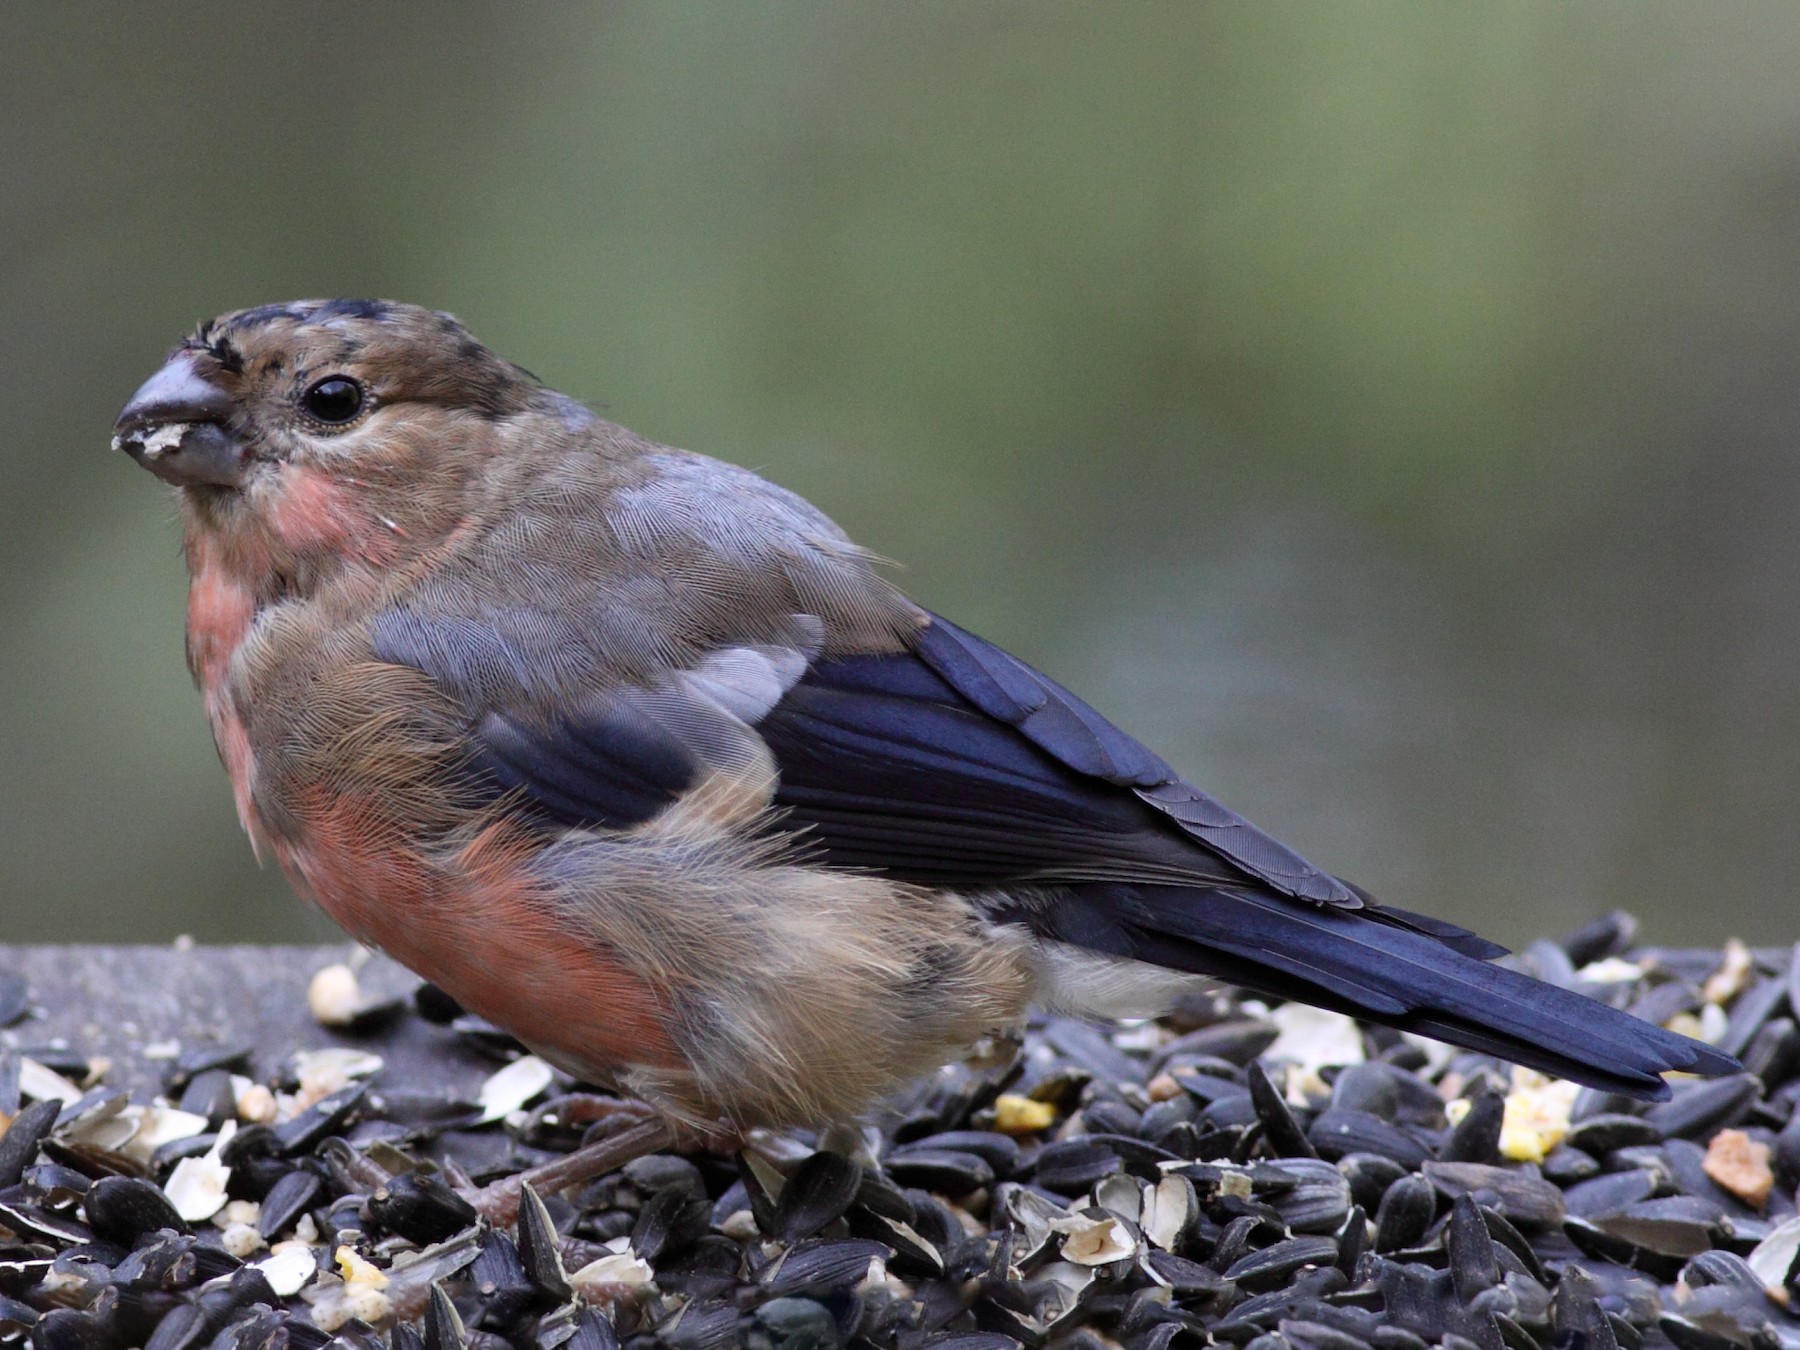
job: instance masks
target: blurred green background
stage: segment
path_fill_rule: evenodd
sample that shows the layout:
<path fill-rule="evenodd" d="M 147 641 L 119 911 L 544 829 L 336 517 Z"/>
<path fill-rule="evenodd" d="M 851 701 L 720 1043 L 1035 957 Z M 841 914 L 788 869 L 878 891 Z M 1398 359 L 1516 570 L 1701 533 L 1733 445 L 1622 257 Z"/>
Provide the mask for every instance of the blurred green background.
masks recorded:
<path fill-rule="evenodd" d="M 0 941 L 285 938 L 328 931 L 251 859 L 180 657 L 184 579 L 167 491 L 106 447 L 117 408 L 193 322 L 230 307 L 310 295 L 386 295 L 453 310 L 496 349 L 645 434 L 751 465 L 809 496 L 904 571 L 913 594 L 1047 668 L 1257 822 L 1391 901 L 1466 921 L 1515 943 L 1624 905 L 1661 941 L 1793 940 L 1800 830 L 1800 10 L 1790 5 L 846 3 L 98 5 L 68 2 L 0 10 L 0 280 Z"/>

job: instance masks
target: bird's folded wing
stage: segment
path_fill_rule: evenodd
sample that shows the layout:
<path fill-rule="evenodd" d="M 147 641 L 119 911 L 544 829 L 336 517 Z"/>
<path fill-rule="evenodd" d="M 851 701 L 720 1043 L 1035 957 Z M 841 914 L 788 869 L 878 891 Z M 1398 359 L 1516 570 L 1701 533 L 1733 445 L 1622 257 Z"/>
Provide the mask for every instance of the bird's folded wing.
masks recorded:
<path fill-rule="evenodd" d="M 493 706 L 494 673 L 513 663 L 505 632 L 464 617 L 436 624 L 413 613 L 402 623 L 376 624 L 377 653 L 467 689 L 470 669 L 482 669 L 486 703 L 470 712 L 476 772 L 551 822 L 577 827 L 626 828 L 652 819 L 716 774 L 749 775 L 773 767 L 773 827 L 830 865 L 874 869 L 901 879 L 961 888 L 1072 881 L 1256 884 L 1311 902 L 1359 908 L 1363 898 L 1180 779 L 1163 761 L 1053 682 L 992 645 L 936 618 L 902 651 L 821 658 L 818 622 L 794 615 L 791 643 L 722 646 L 691 667 L 669 670 L 658 683 L 586 690 L 544 710 L 541 690 L 511 706 Z"/>

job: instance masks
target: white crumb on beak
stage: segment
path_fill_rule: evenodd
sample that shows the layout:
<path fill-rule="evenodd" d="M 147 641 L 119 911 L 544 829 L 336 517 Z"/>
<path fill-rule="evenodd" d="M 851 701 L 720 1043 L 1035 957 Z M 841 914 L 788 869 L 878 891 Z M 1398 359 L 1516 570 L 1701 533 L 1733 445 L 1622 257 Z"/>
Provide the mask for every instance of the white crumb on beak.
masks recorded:
<path fill-rule="evenodd" d="M 181 441 L 194 424 L 184 422 L 161 425 L 140 439 L 144 459 L 155 459 L 179 447 Z M 111 442 L 114 449 L 121 449 L 125 438 L 116 435 Z"/>

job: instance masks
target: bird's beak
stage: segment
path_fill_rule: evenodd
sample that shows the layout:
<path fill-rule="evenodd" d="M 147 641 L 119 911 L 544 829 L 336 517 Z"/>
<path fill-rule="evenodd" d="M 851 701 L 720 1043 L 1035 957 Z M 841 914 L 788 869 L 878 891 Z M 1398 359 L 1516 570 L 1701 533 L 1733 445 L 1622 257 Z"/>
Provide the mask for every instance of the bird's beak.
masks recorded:
<path fill-rule="evenodd" d="M 233 404 L 227 392 L 198 372 L 196 354 L 182 351 L 170 359 L 137 390 L 116 421 L 112 443 L 163 480 L 178 486 L 206 484 L 228 487 L 241 486 L 247 468 L 242 444 L 229 427 Z"/>

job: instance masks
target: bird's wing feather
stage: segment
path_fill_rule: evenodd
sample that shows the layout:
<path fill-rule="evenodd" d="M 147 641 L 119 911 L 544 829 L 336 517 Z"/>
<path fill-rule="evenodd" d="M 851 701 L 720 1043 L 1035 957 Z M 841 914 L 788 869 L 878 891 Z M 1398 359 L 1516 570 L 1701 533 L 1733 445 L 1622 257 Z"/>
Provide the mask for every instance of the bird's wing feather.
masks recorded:
<path fill-rule="evenodd" d="M 1319 869 L 1176 774 L 1168 764 L 1059 685 L 992 644 L 938 617 L 914 640 L 917 656 L 965 699 L 992 718 L 1015 728 L 1026 740 L 1078 774 L 1127 789 L 1192 838 L 1245 873 L 1284 894 L 1331 905 L 1360 908 L 1363 898 L 1346 884 Z"/>
<path fill-rule="evenodd" d="M 764 643 L 720 648 L 689 669 L 670 669 L 659 683 L 588 690 L 544 711 L 541 698 L 480 706 L 472 717 L 473 768 L 498 791 L 512 793 L 544 817 L 567 826 L 625 828 L 652 819 L 713 773 L 748 774 L 770 763 L 777 825 L 830 865 L 875 869 L 901 879 L 961 889 L 1046 881 L 1124 881 L 1263 885 L 1309 901 L 1360 907 L 1362 898 L 1179 779 L 1162 761 L 1044 676 L 942 619 L 931 621 L 908 650 L 822 658 L 817 623 L 795 617 L 789 646 Z M 471 669 L 490 696 L 510 658 L 505 631 L 465 619 L 433 625 L 411 616 L 376 625 L 377 653 L 467 688 Z"/>
<path fill-rule="evenodd" d="M 1181 779 L 1168 764 L 1054 682 L 991 644 L 914 607 L 875 574 L 868 557 L 806 503 L 739 469 L 697 456 L 657 451 L 643 461 L 652 472 L 621 487 L 576 491 L 551 483 L 516 524 L 481 542 L 373 624 L 376 652 L 428 672 L 470 708 L 476 768 L 550 818 L 569 825 L 618 827 L 646 820 L 714 771 L 771 759 L 783 827 L 809 840 L 827 863 L 877 869 L 900 878 L 964 888 L 1050 880 L 1256 884 L 1308 903 L 1359 909 L 1365 899 Z"/>

